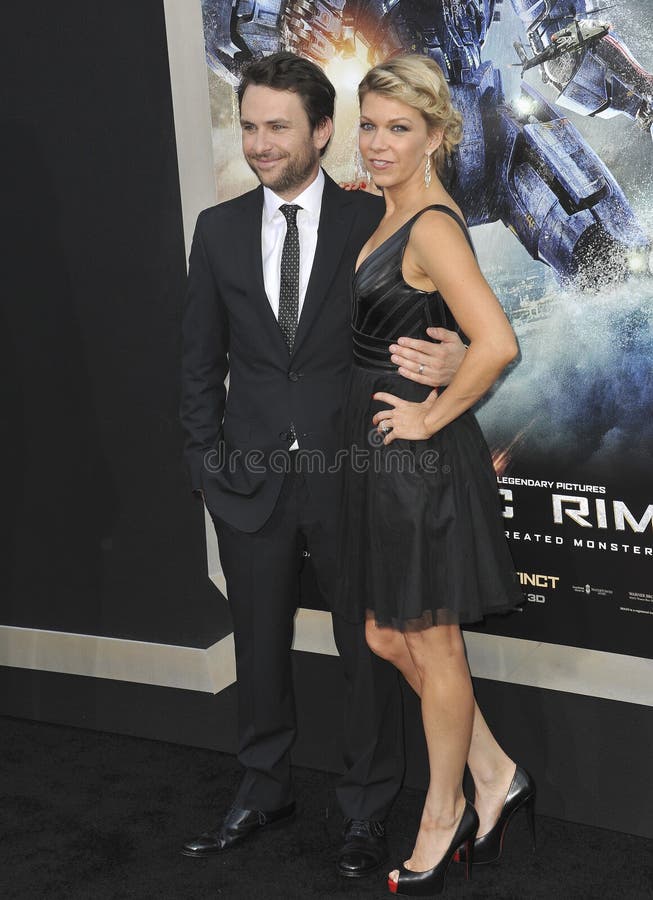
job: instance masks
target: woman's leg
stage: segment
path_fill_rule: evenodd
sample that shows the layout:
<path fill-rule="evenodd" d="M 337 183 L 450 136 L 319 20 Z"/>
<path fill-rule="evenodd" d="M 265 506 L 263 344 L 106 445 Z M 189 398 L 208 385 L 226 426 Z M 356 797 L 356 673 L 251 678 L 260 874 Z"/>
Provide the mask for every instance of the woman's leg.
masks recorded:
<path fill-rule="evenodd" d="M 429 759 L 430 779 L 420 826 L 412 856 L 406 863 L 406 868 L 416 871 L 425 871 L 438 863 L 448 848 L 464 808 L 462 780 L 471 740 L 474 714 L 474 701 L 471 680 L 459 627 L 454 625 L 438 625 L 421 631 L 404 633 L 404 638 L 421 683 L 421 707 Z M 391 877 L 396 878 L 399 874 L 392 872 Z"/>
<path fill-rule="evenodd" d="M 480 819 L 479 837 L 488 832 L 496 823 L 515 772 L 515 764 L 500 747 L 489 728 L 476 702 L 474 701 L 472 736 L 467 760 L 475 785 L 475 806 Z M 375 653 L 394 664 L 420 698 L 422 690 L 421 676 L 416 666 L 403 633 L 391 628 L 377 625 L 370 611 L 366 624 L 366 636 L 368 644 Z"/>
<path fill-rule="evenodd" d="M 479 817 L 478 837 L 487 833 L 497 822 L 516 769 L 515 763 L 501 748 L 489 728 L 479 708 L 475 705 L 473 728 L 468 763 L 475 784 L 475 797 L 474 804 Z"/>
<path fill-rule="evenodd" d="M 371 650 L 377 655 L 393 664 L 401 673 L 417 695 L 421 697 L 421 683 L 419 674 L 413 661 L 402 633 L 390 627 L 380 626 L 376 623 L 372 612 L 368 611 L 366 622 L 366 641 Z"/>

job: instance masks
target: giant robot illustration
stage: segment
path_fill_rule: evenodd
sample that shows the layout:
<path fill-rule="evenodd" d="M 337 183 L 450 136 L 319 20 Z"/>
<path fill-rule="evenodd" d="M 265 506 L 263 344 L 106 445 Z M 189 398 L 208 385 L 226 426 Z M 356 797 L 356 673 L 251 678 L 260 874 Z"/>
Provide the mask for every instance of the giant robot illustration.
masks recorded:
<path fill-rule="evenodd" d="M 481 50 L 491 23 L 499 21 L 501 0 L 255 0 L 202 0 L 208 63 L 214 71 L 234 85 L 249 59 L 288 48 L 325 66 L 335 55 L 353 55 L 357 37 L 368 49 L 369 64 L 401 52 L 425 53 L 436 60 L 448 77 L 454 102 L 465 118 L 464 140 L 448 164 L 447 185 L 472 225 L 502 220 L 534 258 L 551 266 L 559 278 L 585 288 L 649 271 L 651 244 L 614 177 L 570 121 L 556 107 L 592 117 L 625 116 L 650 132 L 653 122 L 653 77 L 640 66 L 607 22 L 594 18 L 608 8 L 590 0 L 509 0 L 526 29 L 531 52 L 515 41 L 515 62 L 524 72 L 537 67 L 543 80 L 559 91 L 555 107 L 523 79 L 520 98 L 512 104 L 505 99 L 500 72 L 488 61 L 481 61 Z"/>

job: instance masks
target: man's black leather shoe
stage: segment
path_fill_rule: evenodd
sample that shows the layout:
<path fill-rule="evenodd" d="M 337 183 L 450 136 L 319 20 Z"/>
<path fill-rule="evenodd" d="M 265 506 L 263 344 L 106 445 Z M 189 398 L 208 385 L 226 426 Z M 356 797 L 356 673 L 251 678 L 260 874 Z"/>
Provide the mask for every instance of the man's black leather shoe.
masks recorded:
<path fill-rule="evenodd" d="M 267 827 L 280 826 L 288 822 L 293 818 L 295 811 L 295 803 L 293 802 L 287 806 L 271 812 L 243 809 L 235 806 L 230 809 L 219 829 L 213 832 L 207 832 L 187 842 L 182 849 L 181 854 L 192 857 L 205 857 L 229 849 L 253 833 Z"/>
<path fill-rule="evenodd" d="M 343 843 L 339 853 L 337 867 L 340 875 L 353 878 L 362 877 L 376 870 L 388 857 L 384 826 L 382 822 L 367 820 L 346 819 L 343 834 Z"/>

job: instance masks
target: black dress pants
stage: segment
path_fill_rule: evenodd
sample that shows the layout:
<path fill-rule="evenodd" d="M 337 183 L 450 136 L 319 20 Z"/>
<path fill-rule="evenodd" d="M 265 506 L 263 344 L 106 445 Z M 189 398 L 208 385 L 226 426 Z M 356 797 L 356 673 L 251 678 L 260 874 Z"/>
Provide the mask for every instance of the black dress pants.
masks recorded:
<path fill-rule="evenodd" d="M 289 754 L 297 731 L 290 655 L 295 615 L 299 598 L 299 577 L 305 549 L 309 551 L 323 598 L 328 605 L 332 594 L 336 560 L 337 496 L 328 510 L 313 501 L 307 475 L 293 470 L 287 474 L 272 516 L 257 533 L 242 532 L 214 516 L 214 520 L 234 626 L 238 698 L 238 759 L 246 769 L 234 802 L 240 807 L 273 811 L 293 800 Z M 334 615 L 334 634 L 345 675 L 344 722 L 345 742 L 344 753 L 345 771 L 335 792 L 345 817 L 384 820 L 400 787 L 404 766 L 401 727 L 401 703 L 397 672 L 393 666 L 373 655 L 366 645 L 363 624 L 352 624 Z M 319 685 L 315 685 L 315 703 L 320 704 Z"/>

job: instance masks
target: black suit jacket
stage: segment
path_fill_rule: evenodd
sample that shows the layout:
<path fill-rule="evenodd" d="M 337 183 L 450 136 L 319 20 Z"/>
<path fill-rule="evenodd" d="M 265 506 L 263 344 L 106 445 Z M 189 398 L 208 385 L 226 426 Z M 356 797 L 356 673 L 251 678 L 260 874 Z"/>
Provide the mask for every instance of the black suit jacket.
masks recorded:
<path fill-rule="evenodd" d="M 202 489 L 209 512 L 243 531 L 255 531 L 263 525 L 274 508 L 283 478 L 283 452 L 289 448 L 289 426 L 294 424 L 302 450 L 319 451 L 316 470 L 308 477 L 312 492 L 329 504 L 338 491 L 337 475 L 319 472 L 331 464 L 341 441 L 341 405 L 351 361 L 351 281 L 357 254 L 382 217 L 383 201 L 366 193 L 342 191 L 327 175 L 323 194 L 316 253 L 291 355 L 288 350 L 265 292 L 261 253 L 262 187 L 200 213 L 190 255 L 187 301 L 183 329 L 183 362 L 181 419 L 187 434 L 186 457 L 194 490 Z M 228 393 L 223 381 L 229 373 Z"/>

